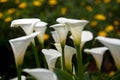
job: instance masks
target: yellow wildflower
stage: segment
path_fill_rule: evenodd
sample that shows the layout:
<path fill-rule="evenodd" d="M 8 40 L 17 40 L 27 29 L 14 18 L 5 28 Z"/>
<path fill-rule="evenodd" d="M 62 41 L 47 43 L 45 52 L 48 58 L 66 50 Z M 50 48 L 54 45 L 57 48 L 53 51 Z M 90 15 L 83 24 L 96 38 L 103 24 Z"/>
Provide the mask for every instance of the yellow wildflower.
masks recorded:
<path fill-rule="evenodd" d="M 22 9 L 26 8 L 27 7 L 27 3 L 25 2 L 23 2 L 19 4 L 18 7 Z"/>
<path fill-rule="evenodd" d="M 107 33 L 105 31 L 99 31 L 98 36 L 105 36 L 103 37 L 107 36 Z"/>
<path fill-rule="evenodd" d="M 116 0 L 117 3 L 120 3 L 120 0 Z"/>
<path fill-rule="evenodd" d="M 13 14 L 15 12 L 15 8 L 11 8 L 9 9 L 8 9 L 7 13 L 9 14 Z"/>
<path fill-rule="evenodd" d="M 97 20 L 106 20 L 106 17 L 102 14 L 98 14 L 93 17 Z"/>
<path fill-rule="evenodd" d="M 108 3 L 112 1 L 110 0 L 104 0 L 104 3 Z"/>
<path fill-rule="evenodd" d="M 109 74 L 110 77 L 114 76 L 115 72 L 116 71 L 111 71 Z"/>
<path fill-rule="evenodd" d="M 9 0 L 0 0 L 0 3 L 4 3 L 8 1 Z"/>
<path fill-rule="evenodd" d="M 17 5 L 20 1 L 21 0 L 15 0 L 15 2 Z"/>
<path fill-rule="evenodd" d="M 49 35 L 47 34 L 44 35 L 44 40 L 47 40 L 49 37 Z"/>
<path fill-rule="evenodd" d="M 106 32 L 114 31 L 112 30 L 114 29 L 113 25 L 108 25 L 105 29 Z"/>
<path fill-rule="evenodd" d="M 9 22 L 12 21 L 12 17 L 8 17 L 4 19 L 5 22 Z"/>
<path fill-rule="evenodd" d="M 91 21 L 90 24 L 90 26 L 94 27 L 95 26 L 98 24 L 97 21 Z"/>
<path fill-rule="evenodd" d="M 61 10 L 61 14 L 64 15 L 66 14 L 67 10 L 67 8 L 66 7 L 62 7 Z"/>
<path fill-rule="evenodd" d="M 49 0 L 49 5 L 53 6 L 57 4 L 57 0 Z"/>
<path fill-rule="evenodd" d="M 114 25 L 118 26 L 119 25 L 119 21 L 117 20 L 116 20 L 112 23 L 114 23 Z"/>
<path fill-rule="evenodd" d="M 3 15 L 0 11 L 0 20 L 3 16 Z"/>
<path fill-rule="evenodd" d="M 101 3 L 101 0 L 95 0 L 95 3 L 96 5 Z"/>
<path fill-rule="evenodd" d="M 38 7 L 42 5 L 43 4 L 39 1 L 33 1 L 33 5 Z"/>
<path fill-rule="evenodd" d="M 87 11 L 92 12 L 93 10 L 91 6 L 88 6 L 86 7 Z"/>

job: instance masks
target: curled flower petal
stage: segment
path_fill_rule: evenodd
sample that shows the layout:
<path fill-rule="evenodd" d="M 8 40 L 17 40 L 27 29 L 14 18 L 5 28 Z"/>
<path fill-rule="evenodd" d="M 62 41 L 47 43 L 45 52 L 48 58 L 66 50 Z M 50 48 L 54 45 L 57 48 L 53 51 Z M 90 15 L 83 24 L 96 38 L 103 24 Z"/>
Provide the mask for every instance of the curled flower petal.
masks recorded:
<path fill-rule="evenodd" d="M 55 42 L 56 43 L 60 43 L 60 39 L 58 34 L 57 31 L 51 31 L 52 36 Z"/>
<path fill-rule="evenodd" d="M 120 39 L 111 38 L 103 37 L 98 36 L 98 37 L 95 38 L 101 42 L 101 43 L 107 47 L 108 47 L 115 62 L 117 68 L 120 69 L 120 57 L 119 59 L 120 55 Z"/>
<path fill-rule="evenodd" d="M 96 47 L 98 48 L 86 49 L 85 48 L 84 52 L 89 53 L 93 56 L 96 62 L 96 64 L 99 70 L 101 69 L 101 67 L 103 59 L 103 54 L 104 54 L 107 49 L 108 51 L 108 48 L 106 47 Z"/>
<path fill-rule="evenodd" d="M 55 65 L 57 58 L 61 56 L 61 53 L 53 49 L 48 49 L 50 50 L 46 49 L 42 49 L 42 51 L 45 56 L 46 60 L 48 64 L 49 69 L 52 70 L 54 70 L 52 69 L 56 66 Z"/>
<path fill-rule="evenodd" d="M 51 71 L 46 69 L 37 68 L 35 69 L 23 69 L 24 72 L 26 72 L 34 77 L 38 80 L 57 80 L 57 77 L 55 73 Z"/>
<path fill-rule="evenodd" d="M 27 36 L 28 35 L 30 34 L 33 33 L 33 29 L 35 24 L 40 21 L 40 19 L 34 18 L 29 18 L 31 19 L 27 18 L 23 18 L 25 19 L 21 19 L 13 20 L 10 26 L 12 27 L 16 27 L 19 26 L 23 29 Z"/>

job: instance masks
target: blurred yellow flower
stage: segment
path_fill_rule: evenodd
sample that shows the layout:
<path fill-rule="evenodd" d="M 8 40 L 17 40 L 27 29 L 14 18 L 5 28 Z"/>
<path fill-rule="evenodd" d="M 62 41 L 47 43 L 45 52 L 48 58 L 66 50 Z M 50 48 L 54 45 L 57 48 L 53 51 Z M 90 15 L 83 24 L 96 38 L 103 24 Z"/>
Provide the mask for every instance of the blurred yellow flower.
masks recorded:
<path fill-rule="evenodd" d="M 93 17 L 97 20 L 106 20 L 106 17 L 102 14 L 97 14 Z"/>
<path fill-rule="evenodd" d="M 53 6 L 57 4 L 57 0 L 49 0 L 49 5 Z"/>
<path fill-rule="evenodd" d="M 103 37 L 107 36 L 107 33 L 105 31 L 99 31 L 98 36 L 105 36 Z"/>
<path fill-rule="evenodd" d="M 110 77 L 114 76 L 116 72 L 115 71 L 111 71 L 109 74 Z"/>
<path fill-rule="evenodd" d="M 106 32 L 114 31 L 112 30 L 114 29 L 113 25 L 108 25 L 105 29 Z"/>
<path fill-rule="evenodd" d="M 104 0 L 104 3 L 108 3 L 112 1 L 110 0 Z"/>
<path fill-rule="evenodd" d="M 17 5 L 20 1 L 21 0 L 15 0 L 15 2 Z"/>
<path fill-rule="evenodd" d="M 90 26 L 94 27 L 98 24 L 97 21 L 91 21 L 90 24 Z"/>
<path fill-rule="evenodd" d="M 101 2 L 101 0 L 95 0 L 95 4 L 100 4 Z"/>
<path fill-rule="evenodd" d="M 116 0 L 117 3 L 120 3 L 120 0 Z"/>
<path fill-rule="evenodd" d="M 13 14 L 15 12 L 15 8 L 11 8 L 9 9 L 8 9 L 7 13 L 9 14 Z"/>
<path fill-rule="evenodd" d="M 118 26 L 119 25 L 119 21 L 117 20 L 115 20 L 113 21 L 114 25 Z"/>
<path fill-rule="evenodd" d="M 86 6 L 87 11 L 92 12 L 93 10 L 91 6 Z"/>
<path fill-rule="evenodd" d="M 3 16 L 3 15 L 0 11 L 0 20 Z"/>
<path fill-rule="evenodd" d="M 19 4 L 18 7 L 22 9 L 26 8 L 27 7 L 27 3 L 25 2 L 23 2 Z"/>
<path fill-rule="evenodd" d="M 0 3 L 4 3 L 8 1 L 9 0 L 0 0 Z"/>
<path fill-rule="evenodd" d="M 66 7 L 62 7 L 61 10 L 61 14 L 64 15 L 66 14 L 67 10 L 67 8 Z"/>
<path fill-rule="evenodd" d="M 12 21 L 12 17 L 8 17 L 4 19 L 5 22 L 9 22 Z"/>
<path fill-rule="evenodd" d="M 41 2 L 36 0 L 37 1 L 33 1 L 33 5 L 38 7 L 42 5 L 42 3 Z"/>
<path fill-rule="evenodd" d="M 49 37 L 49 35 L 47 34 L 44 35 L 44 40 L 47 40 Z"/>

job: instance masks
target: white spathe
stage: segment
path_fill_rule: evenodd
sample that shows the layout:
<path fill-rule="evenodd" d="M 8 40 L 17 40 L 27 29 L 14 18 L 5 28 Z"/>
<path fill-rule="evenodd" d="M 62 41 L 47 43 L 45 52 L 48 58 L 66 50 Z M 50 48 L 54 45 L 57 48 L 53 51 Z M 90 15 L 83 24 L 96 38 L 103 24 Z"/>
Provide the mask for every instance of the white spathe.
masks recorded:
<path fill-rule="evenodd" d="M 115 62 L 117 69 L 119 69 L 120 71 L 120 39 L 113 38 L 103 37 L 99 36 L 95 38 L 101 42 L 101 43 L 107 47 L 108 47 Z"/>
<path fill-rule="evenodd" d="M 14 54 L 15 62 L 17 67 L 23 63 L 24 56 L 27 48 L 32 40 L 40 33 L 38 32 L 37 32 L 30 34 L 30 35 L 17 38 L 9 40 L 11 46 Z"/>
<path fill-rule="evenodd" d="M 59 36 L 60 42 L 61 44 L 65 44 L 67 35 L 68 34 L 68 30 L 65 26 L 65 24 L 56 24 L 49 26 L 55 29 L 55 32 L 56 30 Z"/>
<path fill-rule="evenodd" d="M 24 72 L 26 72 L 31 75 L 38 80 L 57 80 L 57 77 L 55 73 L 49 70 L 40 68 L 35 68 L 37 69 L 23 69 Z"/>
<path fill-rule="evenodd" d="M 44 35 L 47 28 L 47 23 L 42 21 L 41 21 L 37 23 L 36 22 L 34 29 L 36 33 L 37 31 L 40 32 L 38 36 L 37 37 L 40 43 L 44 43 Z"/>
<path fill-rule="evenodd" d="M 53 70 L 54 69 L 57 58 L 61 56 L 61 53 L 58 51 L 54 49 L 42 49 L 42 51 L 45 56 L 49 69 L 49 70 Z"/>
<path fill-rule="evenodd" d="M 60 43 L 60 39 L 58 34 L 57 31 L 51 31 L 52 36 L 55 42 L 56 43 Z"/>
<path fill-rule="evenodd" d="M 72 58 L 73 56 L 76 52 L 75 48 L 71 47 L 72 46 L 65 45 L 64 49 L 65 51 L 64 55 L 65 53 L 65 58 L 64 56 L 65 60 L 65 63 L 66 69 L 71 70 L 72 68 Z M 62 52 L 62 51 L 61 47 L 59 43 L 56 43 L 54 44 L 57 49 L 61 54 Z"/>
<path fill-rule="evenodd" d="M 105 52 L 106 51 L 109 49 L 106 47 L 95 47 L 97 48 L 88 49 L 84 49 L 84 52 L 89 53 L 92 55 L 96 62 L 96 64 L 99 70 L 101 69 L 101 67 L 103 59 L 103 55 Z"/>
<path fill-rule="evenodd" d="M 82 31 L 81 40 L 81 47 L 83 47 L 85 43 L 93 39 L 93 34 L 89 31 Z M 74 39 L 72 38 L 74 37 L 70 36 L 71 39 Z"/>
<path fill-rule="evenodd" d="M 21 80 L 26 80 L 26 77 L 22 75 L 21 78 Z M 11 80 L 18 80 L 18 77 L 14 77 L 16 78 L 10 79 Z"/>
<path fill-rule="evenodd" d="M 17 19 L 12 21 L 10 26 L 12 27 L 16 27 L 20 26 L 24 31 L 26 34 L 27 35 L 31 34 L 32 32 L 33 34 L 34 25 L 38 22 L 40 22 L 40 19 L 36 18 L 25 18 L 21 19 Z"/>

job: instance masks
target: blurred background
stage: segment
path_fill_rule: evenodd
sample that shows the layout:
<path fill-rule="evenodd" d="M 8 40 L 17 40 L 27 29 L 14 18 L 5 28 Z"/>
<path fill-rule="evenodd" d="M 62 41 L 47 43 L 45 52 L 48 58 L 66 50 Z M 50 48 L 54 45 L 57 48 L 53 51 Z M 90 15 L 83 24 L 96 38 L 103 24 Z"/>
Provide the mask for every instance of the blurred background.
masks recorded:
<path fill-rule="evenodd" d="M 11 72 L 10 71 L 9 66 L 10 64 L 14 64 L 14 61 L 12 51 L 10 46 L 8 40 L 14 38 L 24 35 L 24 34 L 21 28 L 10 28 L 11 21 L 16 19 L 27 18 L 38 18 L 48 23 L 48 26 L 56 23 L 56 18 L 63 16 L 62 17 L 77 19 L 83 19 L 90 21 L 88 25 L 85 28 L 85 30 L 88 30 L 92 32 L 94 36 L 94 37 L 99 36 L 103 36 L 115 38 L 120 38 L 120 10 L 119 12 L 120 6 L 120 0 L 0 0 L 0 66 L 0 75 Z M 52 41 L 49 33 L 49 28 L 46 32 L 46 38 L 45 36 L 46 44 L 52 43 L 49 41 Z M 86 47 L 94 47 L 88 44 L 89 43 L 84 46 Z M 110 69 L 115 70 L 115 68 L 110 66 Z M 91 60 L 91 58 L 87 59 L 85 61 Z M 98 46 L 100 44 L 96 45 L 98 44 L 94 45 L 94 46 Z M 107 68 L 109 68 L 108 66 L 107 64 Z M 105 69 L 102 70 L 106 70 L 106 67 Z"/>

